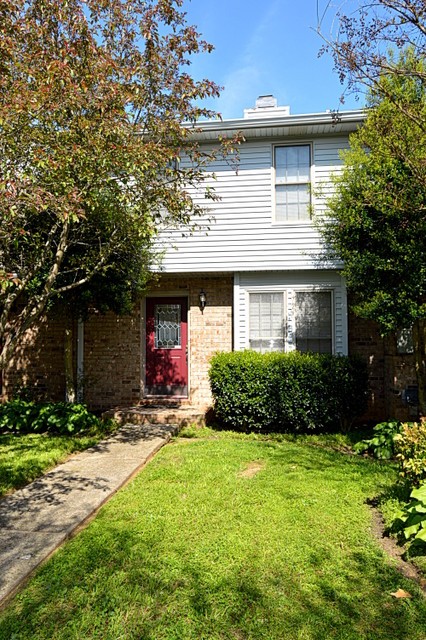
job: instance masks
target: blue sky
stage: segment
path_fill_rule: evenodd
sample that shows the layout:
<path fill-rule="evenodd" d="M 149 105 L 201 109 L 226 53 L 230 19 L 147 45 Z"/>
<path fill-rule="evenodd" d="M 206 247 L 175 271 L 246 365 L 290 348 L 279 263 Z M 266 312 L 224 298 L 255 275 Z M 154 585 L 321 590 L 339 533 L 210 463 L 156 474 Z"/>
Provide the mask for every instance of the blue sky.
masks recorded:
<path fill-rule="evenodd" d="M 273 94 L 278 100 L 278 105 L 289 105 L 292 114 L 321 112 L 330 109 L 350 109 L 363 107 L 363 100 L 356 101 L 354 95 L 347 95 L 343 106 L 338 102 L 343 89 L 333 68 L 332 59 L 327 55 L 317 58 L 322 41 L 315 31 L 317 19 L 317 0 L 185 0 L 184 7 L 188 15 L 188 22 L 196 25 L 204 38 L 215 46 L 214 53 L 195 57 L 191 69 L 192 75 L 197 78 L 206 77 L 224 87 L 221 97 L 208 105 L 221 113 L 224 118 L 242 118 L 244 108 L 253 107 L 258 95 Z M 319 0 L 320 7 L 327 5 L 327 0 Z M 327 15 L 332 18 L 331 9 Z"/>

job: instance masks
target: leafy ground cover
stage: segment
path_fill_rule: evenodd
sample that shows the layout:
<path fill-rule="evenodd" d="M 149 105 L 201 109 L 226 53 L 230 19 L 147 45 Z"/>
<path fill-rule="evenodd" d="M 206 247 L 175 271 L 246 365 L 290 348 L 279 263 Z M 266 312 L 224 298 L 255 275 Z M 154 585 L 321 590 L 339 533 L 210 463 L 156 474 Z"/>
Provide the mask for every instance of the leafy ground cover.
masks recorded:
<path fill-rule="evenodd" d="M 397 473 L 391 464 L 350 455 L 322 446 L 318 435 L 315 440 L 210 432 L 204 429 L 195 438 L 180 438 L 160 451 L 153 461 L 123 490 L 106 505 L 88 528 L 62 548 L 36 575 L 21 594 L 16 597 L 0 616 L 0 637 L 25 639 L 174 640 L 322 640 L 331 638 L 342 640 L 426 640 L 426 601 L 415 584 L 403 578 L 384 555 L 371 534 L 371 519 L 366 500 L 390 489 Z M 391 595 L 404 593 L 413 596 L 399 598 Z"/>
<path fill-rule="evenodd" d="M 101 439 L 107 436 L 113 427 L 109 424 L 108 429 L 92 430 L 89 435 L 71 436 L 55 436 L 43 434 L 14 435 L 10 434 L 0 434 L 0 496 L 13 489 L 19 488 L 40 476 L 48 470 L 63 461 L 71 454 L 85 449 L 95 444 Z"/>

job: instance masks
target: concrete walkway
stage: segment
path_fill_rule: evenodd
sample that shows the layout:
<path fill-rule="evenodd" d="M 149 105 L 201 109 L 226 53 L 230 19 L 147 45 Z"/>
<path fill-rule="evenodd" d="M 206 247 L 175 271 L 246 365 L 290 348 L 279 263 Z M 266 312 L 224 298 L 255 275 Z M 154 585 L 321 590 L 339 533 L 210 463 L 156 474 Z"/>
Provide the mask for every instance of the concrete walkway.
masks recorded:
<path fill-rule="evenodd" d="M 178 426 L 169 424 L 157 425 L 124 425 L 118 433 L 79 454 L 74 455 L 65 462 L 29 485 L 0 500 L 0 607 L 4 604 L 19 588 L 39 564 L 47 558 L 68 538 L 86 523 L 109 498 L 140 470 L 143 465 L 178 431 Z"/>

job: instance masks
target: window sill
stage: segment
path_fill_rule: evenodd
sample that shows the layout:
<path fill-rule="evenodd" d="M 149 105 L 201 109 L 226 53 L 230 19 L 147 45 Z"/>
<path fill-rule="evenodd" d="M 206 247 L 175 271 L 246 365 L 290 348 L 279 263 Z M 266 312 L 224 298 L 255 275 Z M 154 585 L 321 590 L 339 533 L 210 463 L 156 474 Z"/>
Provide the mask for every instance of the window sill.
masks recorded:
<path fill-rule="evenodd" d="M 276 221 L 271 221 L 271 227 L 287 227 L 285 228 L 292 227 L 305 227 L 309 226 L 311 227 L 313 226 L 313 222 L 310 218 L 309 220 L 299 221 L 290 221 L 286 222 Z"/>

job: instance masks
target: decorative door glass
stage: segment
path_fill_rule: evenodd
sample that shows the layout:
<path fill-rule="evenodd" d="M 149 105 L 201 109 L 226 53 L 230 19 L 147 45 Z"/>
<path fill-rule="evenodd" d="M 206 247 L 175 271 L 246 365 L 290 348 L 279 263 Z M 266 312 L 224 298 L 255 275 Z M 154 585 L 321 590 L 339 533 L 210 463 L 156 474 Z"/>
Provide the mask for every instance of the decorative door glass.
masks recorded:
<path fill-rule="evenodd" d="M 164 349 L 171 349 L 181 347 L 181 305 L 177 304 L 157 304 L 155 307 L 154 319 L 155 337 L 155 348 Z"/>

